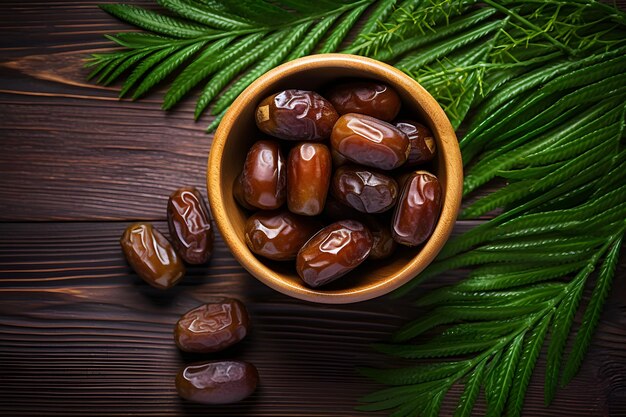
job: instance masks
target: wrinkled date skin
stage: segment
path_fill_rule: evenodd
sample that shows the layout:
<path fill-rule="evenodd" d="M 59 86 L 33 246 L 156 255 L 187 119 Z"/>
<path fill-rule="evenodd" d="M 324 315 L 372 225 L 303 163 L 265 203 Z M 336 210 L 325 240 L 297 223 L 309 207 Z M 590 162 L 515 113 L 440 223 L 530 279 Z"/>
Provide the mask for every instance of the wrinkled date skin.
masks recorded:
<path fill-rule="evenodd" d="M 242 182 L 242 177 L 241 172 L 235 180 L 233 184 L 233 195 L 235 200 L 239 205 L 248 210 L 255 210 L 256 208 L 247 203 L 245 199 Z"/>
<path fill-rule="evenodd" d="M 396 127 L 408 136 L 410 144 L 410 152 L 406 162 L 406 166 L 413 166 L 425 163 L 430 161 L 434 158 L 436 151 L 436 143 L 433 135 L 429 128 L 422 124 L 414 121 L 406 120 L 395 122 Z"/>
<path fill-rule="evenodd" d="M 404 184 L 392 221 L 392 235 L 395 241 L 406 246 L 416 246 L 424 242 L 429 238 L 433 231 L 441 211 L 441 197 L 442 193 L 440 184 L 436 176 L 424 171 L 417 171 L 410 175 Z"/>
<path fill-rule="evenodd" d="M 330 283 L 351 271 L 363 262 L 368 256 L 372 248 L 373 241 L 372 236 L 368 229 L 360 222 L 352 220 L 342 220 L 325 227 L 312 237 L 302 248 L 297 255 L 296 268 L 299 275 L 305 283 L 314 288 Z"/>
<path fill-rule="evenodd" d="M 313 216 L 322 212 L 328 192 L 332 169 L 332 160 L 330 151 L 327 146 L 319 143 L 300 143 L 293 147 L 289 153 L 287 165 L 287 201 L 289 210 L 294 213 L 309 216 Z"/>
<path fill-rule="evenodd" d="M 392 121 L 397 115 L 400 110 L 401 104 L 399 95 L 387 85 L 372 81 L 356 81 L 338 85 L 329 90 L 325 95 L 340 115 L 351 113 L 356 113 L 368 115 L 388 122 Z"/>
<path fill-rule="evenodd" d="M 338 118 L 338 114 L 330 102 L 315 92 L 302 90 L 290 89 L 272 95 L 261 101 L 256 110 L 256 124 L 260 130 L 272 136 L 286 140 L 319 141 L 328 138 L 334 125 Z"/>
<path fill-rule="evenodd" d="M 388 123 L 369 116 L 351 113 L 340 117 L 333 129 L 331 136 L 331 146 L 349 160 L 364 165 L 385 170 L 390 170 L 398 167 L 405 163 L 410 151 L 408 138 L 405 133 Z"/>
<path fill-rule="evenodd" d="M 239 300 L 228 298 L 221 298 L 212 302 L 193 309 L 184 314 L 177 322 L 174 332 L 175 344 L 184 352 L 209 353 L 218 352 L 240 341 L 246 336 L 249 326 L 249 318 L 246 308 Z"/>
<path fill-rule="evenodd" d="M 206 404 L 229 404 L 243 400 L 254 392 L 257 386 L 259 379 L 258 371 L 252 364 L 241 361 L 214 361 L 190 365 L 180 371 L 176 378 L 176 388 L 178 393 L 182 398 L 194 402 Z"/>
<path fill-rule="evenodd" d="M 270 210 L 275 209 L 283 205 L 286 199 L 286 175 L 284 159 L 279 146 L 275 141 L 262 140 L 254 143 L 247 154 L 242 173 L 241 183 L 245 200 L 248 204 L 257 208 Z"/>
<path fill-rule="evenodd" d="M 135 272 L 145 281 L 152 286 L 159 289 L 168 289 L 175 285 L 185 274 L 185 267 L 170 242 L 156 229 L 150 224 L 144 223 L 136 223 L 127 227 L 120 241 L 123 252 L 128 262 Z"/>
<path fill-rule="evenodd" d="M 368 213 L 379 213 L 389 210 L 395 203 L 398 196 L 398 185 L 394 179 L 381 173 L 364 168 L 353 166 L 342 166 L 337 169 L 333 177 L 332 184 L 333 195 L 340 201 L 349 206 L 361 212 Z"/>
<path fill-rule="evenodd" d="M 173 246 L 184 261 L 190 264 L 202 264 L 207 262 L 211 257 L 213 251 L 214 235 L 210 215 L 203 198 L 199 191 L 192 187 L 182 187 L 170 195 L 167 208 L 168 225 Z"/>
<path fill-rule="evenodd" d="M 374 260 L 385 259 L 392 255 L 397 246 L 391 234 L 391 230 L 387 219 L 383 222 L 379 220 L 375 216 L 362 213 L 340 202 L 334 198 L 329 198 L 324 209 L 324 214 L 329 220 L 336 221 L 350 219 L 358 220 L 366 225 L 372 235 L 373 241 L 373 246 L 368 258 Z"/>
<path fill-rule="evenodd" d="M 297 215 L 283 209 L 283 211 L 263 212 L 256 213 L 248 218 L 245 227 L 245 241 L 250 250 L 254 253 L 269 259 L 280 261 L 295 259 L 298 252 L 311 236 L 321 228 L 321 224 L 317 220 Z"/>

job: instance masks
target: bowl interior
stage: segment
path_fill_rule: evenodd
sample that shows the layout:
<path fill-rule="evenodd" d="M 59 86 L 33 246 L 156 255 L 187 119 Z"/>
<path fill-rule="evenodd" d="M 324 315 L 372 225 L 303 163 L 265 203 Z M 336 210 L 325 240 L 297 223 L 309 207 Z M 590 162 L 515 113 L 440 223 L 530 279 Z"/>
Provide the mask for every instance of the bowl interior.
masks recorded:
<path fill-rule="evenodd" d="M 257 80 L 233 104 L 225 116 L 216 134 L 208 169 L 210 202 L 217 225 L 236 258 L 254 275 L 268 285 L 284 293 L 303 299 L 320 302 L 341 303 L 358 301 L 384 294 L 406 282 L 430 263 L 449 235 L 458 211 L 462 173 L 451 173 L 450 167 L 455 157 L 459 156 L 458 145 L 452 129 L 444 113 L 428 93 L 410 78 L 391 67 L 373 60 L 343 55 L 324 55 L 312 60 L 306 57 L 300 65 L 295 61 L 277 68 Z M 254 142 L 264 137 L 255 124 L 254 114 L 257 104 L 268 95 L 286 89 L 301 89 L 322 92 L 325 87 L 339 80 L 349 78 L 370 79 L 387 83 L 398 92 L 402 100 L 402 110 L 399 117 L 416 119 L 429 126 L 435 137 L 438 146 L 437 159 L 427 169 L 435 173 L 441 182 L 443 193 L 443 210 L 433 236 L 422 246 L 415 248 L 401 247 L 388 261 L 367 261 L 344 277 L 320 289 L 311 289 L 304 284 L 295 271 L 294 262 L 276 262 L 257 257 L 246 247 L 244 239 L 244 225 L 249 214 L 236 203 L 231 192 L 233 184 L 242 168 L 247 151 Z M 291 144 L 281 141 L 286 146 L 283 150 L 285 157 Z"/>

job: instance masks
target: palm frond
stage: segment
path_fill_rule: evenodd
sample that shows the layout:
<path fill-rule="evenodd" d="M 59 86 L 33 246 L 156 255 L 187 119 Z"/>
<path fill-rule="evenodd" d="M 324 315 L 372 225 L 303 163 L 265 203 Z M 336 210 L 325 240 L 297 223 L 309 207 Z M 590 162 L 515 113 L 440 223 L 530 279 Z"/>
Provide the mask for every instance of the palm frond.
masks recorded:
<path fill-rule="evenodd" d="M 159 5 L 170 14 L 126 4 L 107 4 L 100 7 L 110 14 L 150 33 L 123 33 L 107 36 L 126 50 L 94 55 L 87 64 L 94 67 L 91 77 L 98 76 L 98 82 L 108 85 L 129 72 L 120 92 L 120 97 L 126 96 L 134 89 L 131 98 L 136 99 L 149 92 L 174 73 L 175 77 L 163 99 L 163 109 L 171 109 L 203 82 L 207 84 L 199 96 L 196 106 L 195 119 L 199 118 L 217 98 L 212 114 L 221 114 L 244 88 L 265 72 L 282 63 L 312 53 L 317 47 L 320 53 L 335 52 L 364 12 L 373 4 L 376 0 L 349 0 L 344 2 L 320 1 L 314 6 L 302 0 L 289 0 L 273 2 L 256 0 L 222 0 L 208 3 L 189 0 L 158 0 Z M 388 8 L 379 11 L 377 16 L 384 17 Z M 229 84 L 234 81 L 233 85 L 225 92 Z"/>
<path fill-rule="evenodd" d="M 554 397 L 559 381 L 566 383 L 574 377 L 586 352 L 611 285 L 626 226 L 626 151 L 623 144 L 626 84 L 626 14 L 595 0 L 549 2 L 488 0 L 317 0 L 157 0 L 161 11 L 122 4 L 101 6 L 110 14 L 143 30 L 106 36 L 122 49 L 93 55 L 86 63 L 97 82 L 107 85 L 125 77 L 119 94 L 137 99 L 172 78 L 163 100 L 163 109 L 171 109 L 202 84 L 196 103 L 196 120 L 209 109 L 215 117 L 208 130 L 216 129 L 231 102 L 255 79 L 277 65 L 313 53 L 343 51 L 378 58 L 394 64 L 423 85 L 442 106 L 454 127 L 468 127 L 460 142 L 464 165 L 468 167 L 464 181 L 465 196 L 497 177 L 508 181 L 508 185 L 473 202 L 461 215 L 472 219 L 497 209 L 502 211 L 496 217 L 449 241 L 433 264 L 395 294 L 407 294 L 424 280 L 454 268 L 472 268 L 468 277 L 424 296 L 415 304 L 431 309 L 394 332 L 391 342 L 375 345 L 380 352 L 416 361 L 412 367 L 388 369 L 361 368 L 361 373 L 391 387 L 364 397 L 358 409 L 365 411 L 391 410 L 391 417 L 436 416 L 449 389 L 460 380 L 466 383 L 455 416 L 469 416 L 481 389 L 485 390 L 489 415 L 520 415 L 529 382 L 543 345 L 548 344 L 545 389 L 547 403 Z M 593 270 L 600 265 L 598 279 L 568 357 L 563 354 L 582 295 Z"/>

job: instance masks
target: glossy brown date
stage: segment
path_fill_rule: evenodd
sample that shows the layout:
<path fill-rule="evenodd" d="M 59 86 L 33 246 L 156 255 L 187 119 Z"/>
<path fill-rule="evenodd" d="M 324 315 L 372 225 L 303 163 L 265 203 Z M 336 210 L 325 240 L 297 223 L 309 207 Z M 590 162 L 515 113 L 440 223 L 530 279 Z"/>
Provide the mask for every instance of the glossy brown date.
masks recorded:
<path fill-rule="evenodd" d="M 182 187 L 171 194 L 168 201 L 167 211 L 168 225 L 172 243 L 177 252 L 184 261 L 190 264 L 204 264 L 211 258 L 214 241 L 214 235 L 210 215 L 203 198 L 199 191 L 193 187 Z"/>
<path fill-rule="evenodd" d="M 258 106 L 255 113 L 257 126 L 261 131 L 278 138 L 289 140 L 318 141 L 328 138 L 334 125 L 338 118 L 338 114 L 330 102 L 315 92 L 302 90 L 290 89 L 266 97 Z"/>
<path fill-rule="evenodd" d="M 201 353 L 211 353 L 220 351 L 240 341 L 246 336 L 249 326 L 249 319 L 246 308 L 239 300 L 228 298 L 219 298 L 212 302 L 193 309 L 184 314 L 177 322 L 174 332 L 175 343 L 182 351 Z"/>
<path fill-rule="evenodd" d="M 426 241 L 433 232 L 441 210 L 441 186 L 436 176 L 425 171 L 416 171 L 408 177 L 404 184 L 392 221 L 392 235 L 395 241 L 406 246 L 416 246 Z"/>
<path fill-rule="evenodd" d="M 287 165 L 287 201 L 289 210 L 294 213 L 309 216 L 313 216 L 322 212 L 328 192 L 332 169 L 332 160 L 330 152 L 327 146 L 319 143 L 305 143 L 295 145 L 289 153 Z"/>
<path fill-rule="evenodd" d="M 373 240 L 370 232 L 361 222 L 350 220 L 342 220 L 325 227 L 316 234 L 302 247 L 297 256 L 296 267 L 298 273 L 305 283 L 314 288 L 327 284 L 339 278 L 352 270 L 363 262 L 368 256 L 372 248 Z"/>
<path fill-rule="evenodd" d="M 242 182 L 242 177 L 241 172 L 235 180 L 233 184 L 233 196 L 236 202 L 242 207 L 248 210 L 255 210 L 257 209 L 246 202 Z"/>
<path fill-rule="evenodd" d="M 388 221 L 384 222 L 384 223 L 373 216 L 367 216 L 363 221 L 370 231 L 373 239 L 373 245 L 368 259 L 377 260 L 385 259 L 391 256 L 396 249 L 397 245 L 392 236 L 390 227 Z"/>
<path fill-rule="evenodd" d="M 406 162 L 406 166 L 413 166 L 425 163 L 430 161 L 434 158 L 436 151 L 436 146 L 433 134 L 425 125 L 414 121 L 406 120 L 395 122 L 396 127 L 408 136 L 410 144 L 410 152 Z"/>
<path fill-rule="evenodd" d="M 246 220 L 244 237 L 247 245 L 252 252 L 269 259 L 281 261 L 295 259 L 298 252 L 311 236 L 317 232 L 321 226 L 317 220 L 297 215 L 285 210 L 281 211 L 261 212 L 253 214 Z"/>
<path fill-rule="evenodd" d="M 368 259 L 376 260 L 388 258 L 395 250 L 397 245 L 392 236 L 389 221 L 385 219 L 381 221 L 377 217 L 360 212 L 340 202 L 334 198 L 328 198 L 323 214 L 330 220 L 335 221 L 350 219 L 359 221 L 366 225 L 372 235 L 373 241 L 373 245 Z"/>
<path fill-rule="evenodd" d="M 340 201 L 349 206 L 361 212 L 368 213 L 380 213 L 392 208 L 398 198 L 398 186 L 395 180 L 388 176 L 370 169 L 348 165 L 339 167 L 333 175 L 332 186 L 333 195 Z"/>
<path fill-rule="evenodd" d="M 399 95 L 387 85 L 378 82 L 370 81 L 356 81 L 341 84 L 329 89 L 326 96 L 340 115 L 351 113 L 356 113 L 368 115 L 389 122 L 395 118 L 400 110 L 401 104 Z"/>
<path fill-rule="evenodd" d="M 350 113 L 340 117 L 332 130 L 331 139 L 331 146 L 348 159 L 354 162 L 371 167 L 387 170 L 391 170 L 404 164 L 410 151 L 408 138 L 405 134 L 389 123 L 364 115 Z"/>
<path fill-rule="evenodd" d="M 248 152 L 244 164 L 241 180 L 245 201 L 252 206 L 262 209 L 275 209 L 283 205 L 286 199 L 286 174 L 284 160 L 279 146 L 276 141 L 263 140 L 255 142 Z"/>
<path fill-rule="evenodd" d="M 212 361 L 188 366 L 179 372 L 176 378 L 176 388 L 179 395 L 186 400 L 206 404 L 229 404 L 243 400 L 254 392 L 257 386 L 259 379 L 258 371 L 252 364 L 241 361 Z"/>
<path fill-rule="evenodd" d="M 185 274 L 185 267 L 170 242 L 156 229 L 149 223 L 135 223 L 127 227 L 120 241 L 123 252 L 128 262 L 135 272 L 145 281 L 152 286 L 159 289 L 168 289 L 175 285 Z"/>

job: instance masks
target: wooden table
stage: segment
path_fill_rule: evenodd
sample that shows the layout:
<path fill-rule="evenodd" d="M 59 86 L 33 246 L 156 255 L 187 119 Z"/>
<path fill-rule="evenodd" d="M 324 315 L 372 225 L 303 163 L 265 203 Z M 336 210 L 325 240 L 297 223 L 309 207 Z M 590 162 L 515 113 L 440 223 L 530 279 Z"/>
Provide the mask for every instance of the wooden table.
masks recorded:
<path fill-rule="evenodd" d="M 169 292 L 156 291 L 140 281 L 125 263 L 117 241 L 129 221 L 148 220 L 165 232 L 165 210 L 168 193 L 181 185 L 197 185 L 205 195 L 205 165 L 212 138 L 203 132 L 210 120 L 193 123 L 193 101 L 187 101 L 170 114 L 160 110 L 160 91 L 139 102 L 117 101 L 115 88 L 101 88 L 86 81 L 81 59 L 91 52 L 112 46 L 101 35 L 128 28 L 95 7 L 104 1 L 4 1 L 0 5 L 0 264 L 0 416 L 97 415 L 340 416 L 353 416 L 357 398 L 380 387 L 355 373 L 356 365 L 384 366 L 390 359 L 372 352 L 368 344 L 385 339 L 394 328 L 419 314 L 408 298 L 399 302 L 384 298 L 353 305 L 337 306 L 315 305 L 288 298 L 260 284 L 237 264 L 218 235 L 214 259 L 208 266 L 191 268 L 183 283 Z M 180 366 L 205 357 L 180 354 L 172 342 L 172 327 L 180 314 L 215 295 L 239 296 L 249 307 L 255 329 L 244 343 L 215 357 L 245 359 L 257 365 L 263 380 L 259 389 L 250 399 L 231 407 L 209 407 L 182 402 L 175 393 L 173 379 Z M 626 264 L 622 262 L 591 349 L 578 376 L 565 390 L 560 390 L 552 407 L 544 409 L 542 379 L 545 360 L 541 359 L 528 391 L 525 416 L 585 416 L 626 415 Z M 424 285 L 423 289 L 451 282 L 461 274 L 449 274 Z M 446 400 L 441 415 L 450 415 L 455 404 Z M 471 222 L 458 222 L 457 233 L 472 226 Z"/>

